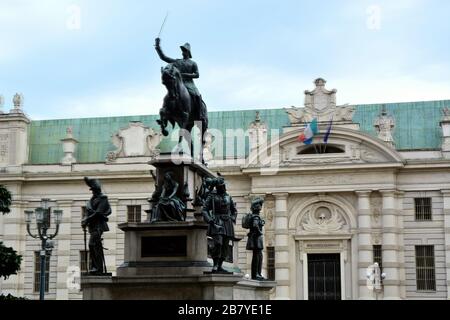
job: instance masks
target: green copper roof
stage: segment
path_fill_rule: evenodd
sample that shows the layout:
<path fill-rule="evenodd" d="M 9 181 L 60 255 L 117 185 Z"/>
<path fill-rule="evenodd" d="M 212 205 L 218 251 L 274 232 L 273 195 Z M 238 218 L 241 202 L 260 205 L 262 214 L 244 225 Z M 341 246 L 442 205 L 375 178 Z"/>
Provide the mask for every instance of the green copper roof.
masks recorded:
<path fill-rule="evenodd" d="M 156 121 L 157 115 L 150 116 L 138 116 L 116 117 L 92 118 L 54 120 L 32 121 L 30 127 L 30 163 L 35 164 L 46 164 L 59 163 L 63 155 L 62 146 L 60 140 L 66 136 L 66 131 L 67 127 L 72 127 L 73 137 L 79 141 L 75 155 L 78 162 L 87 163 L 100 162 L 104 161 L 108 152 L 116 149 L 111 140 L 111 136 L 119 129 L 128 126 L 129 121 L 141 121 L 145 125 L 157 128 Z"/>
<path fill-rule="evenodd" d="M 30 148 L 29 160 L 30 164 L 58 164 L 63 156 L 62 146 L 60 140 L 66 136 L 66 127 L 72 127 L 73 135 L 79 142 L 75 156 L 79 163 L 103 162 L 108 152 L 116 149 L 111 140 L 111 136 L 121 128 L 127 127 L 130 121 L 140 121 L 147 126 L 158 129 L 156 122 L 158 115 L 149 115 L 145 116 L 134 116 L 91 118 L 54 120 L 31 121 L 29 134 Z M 441 142 L 441 131 L 439 123 L 442 116 L 441 109 L 450 105 L 450 100 L 441 101 L 398 103 L 386 104 L 388 114 L 393 116 L 396 122 L 394 137 L 398 150 L 421 149 L 439 149 Z M 255 118 L 255 110 L 209 112 L 209 128 L 217 129 L 225 133 L 227 129 L 242 129 L 244 132 Z M 353 121 L 360 124 L 362 130 L 372 135 L 376 135 L 373 125 L 375 119 L 381 112 L 382 104 L 372 104 L 370 105 L 357 105 Z M 288 116 L 283 109 L 265 109 L 260 111 L 260 119 L 267 124 L 269 129 L 281 129 L 289 124 Z M 236 148 L 230 148 L 233 139 L 224 137 L 224 148 L 227 152 L 225 157 L 241 157 Z M 160 146 L 163 151 L 170 151 L 174 144 L 169 138 L 165 138 Z M 248 151 L 248 140 L 245 147 Z"/>
<path fill-rule="evenodd" d="M 386 104 L 386 108 L 389 115 L 393 116 L 395 120 L 394 137 L 397 150 L 428 149 L 440 149 L 441 143 L 441 133 L 440 122 L 442 118 L 442 109 L 447 106 L 450 106 L 450 100 L 444 100 L 442 101 L 414 102 L 404 103 L 396 103 Z M 382 104 L 372 104 L 370 105 L 357 105 L 357 110 L 353 118 L 354 123 L 360 123 L 361 130 L 375 136 L 377 135 L 373 126 L 374 120 L 381 112 L 382 108 Z"/>

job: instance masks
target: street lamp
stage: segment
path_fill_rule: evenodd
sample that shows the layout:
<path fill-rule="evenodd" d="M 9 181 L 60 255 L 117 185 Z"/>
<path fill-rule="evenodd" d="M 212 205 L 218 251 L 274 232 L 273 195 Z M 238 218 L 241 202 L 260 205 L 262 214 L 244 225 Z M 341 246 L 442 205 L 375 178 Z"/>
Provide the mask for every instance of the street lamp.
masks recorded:
<path fill-rule="evenodd" d="M 50 222 L 52 209 L 49 206 L 50 199 L 41 199 L 41 206 L 32 211 L 33 210 L 25 210 L 25 219 L 27 226 L 27 231 L 30 236 L 35 239 L 39 238 L 41 240 L 40 261 L 40 300 L 44 300 L 45 290 L 45 275 L 46 253 L 51 251 L 53 244 L 50 240 L 56 237 L 58 233 L 63 211 L 58 209 L 53 210 L 54 221 L 56 228 L 54 234 L 50 235 L 46 233 L 50 227 Z M 33 216 L 35 217 L 38 234 L 33 234 L 31 231 L 31 225 L 33 220 Z"/>

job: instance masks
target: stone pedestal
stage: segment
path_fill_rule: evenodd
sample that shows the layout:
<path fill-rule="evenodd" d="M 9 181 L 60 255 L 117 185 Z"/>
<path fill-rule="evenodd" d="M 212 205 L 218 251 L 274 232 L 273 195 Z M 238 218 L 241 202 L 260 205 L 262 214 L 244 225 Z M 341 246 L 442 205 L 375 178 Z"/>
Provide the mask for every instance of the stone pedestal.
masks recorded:
<path fill-rule="evenodd" d="M 91 276 L 82 278 L 83 300 L 269 300 L 269 291 L 275 286 L 275 282 L 269 281 L 264 282 L 249 280 L 243 280 L 241 275 L 232 275 L 211 274 L 207 275 L 187 276 L 169 276 L 165 275 L 126 277 L 101 277 Z"/>
<path fill-rule="evenodd" d="M 186 221 L 170 222 L 162 222 L 124 223 L 117 225 L 125 234 L 124 262 L 117 270 L 117 276 L 82 276 L 81 283 L 84 300 L 120 299 L 135 300 L 139 299 L 152 300 L 204 300 L 229 299 L 268 300 L 270 291 L 277 283 L 269 281 L 255 281 L 245 279 L 238 266 L 238 260 L 229 265 L 224 263 L 223 267 L 233 273 L 227 274 L 211 273 L 212 264 L 208 259 L 207 234 L 208 225 L 203 221 L 199 207 L 193 208 L 190 199 L 185 199 L 192 209 L 187 212 L 197 212 L 194 216 L 186 215 Z M 195 197 L 195 189 L 201 185 L 203 176 L 214 176 L 206 167 L 186 156 L 162 155 L 150 163 L 157 168 L 156 176 L 158 184 L 162 184 L 164 174 L 170 170 L 179 184 L 189 189 L 190 197 Z M 178 195 L 182 200 L 185 192 Z"/>
<path fill-rule="evenodd" d="M 184 221 L 180 222 L 133 223 L 127 223 L 119 224 L 119 228 L 125 232 L 125 242 L 124 263 L 117 270 L 117 276 L 163 275 L 186 275 L 203 274 L 203 272 L 210 271 L 212 266 L 207 260 L 207 241 L 206 232 L 208 227 L 206 223 L 199 221 Z"/>

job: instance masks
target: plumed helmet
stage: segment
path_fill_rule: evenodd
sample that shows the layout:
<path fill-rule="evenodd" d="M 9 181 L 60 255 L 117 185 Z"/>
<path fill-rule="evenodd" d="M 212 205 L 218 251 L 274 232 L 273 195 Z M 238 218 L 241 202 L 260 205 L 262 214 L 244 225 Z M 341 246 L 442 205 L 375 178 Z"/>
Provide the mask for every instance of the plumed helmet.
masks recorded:
<path fill-rule="evenodd" d="M 215 178 L 215 185 L 218 186 L 224 186 L 225 184 L 225 180 L 224 178 L 219 176 L 220 177 Z"/>
<path fill-rule="evenodd" d="M 183 44 L 185 45 L 180 46 L 181 50 L 187 51 L 190 59 L 191 57 L 192 59 L 191 48 L 189 43 L 188 43 Z"/>
<path fill-rule="evenodd" d="M 91 179 L 87 177 L 84 177 L 85 183 L 92 189 L 101 190 L 101 184 L 99 180 L 97 179 Z"/>
<path fill-rule="evenodd" d="M 251 209 L 254 209 L 257 205 L 261 205 L 262 206 L 264 202 L 264 199 L 259 197 L 257 198 L 255 198 L 251 203 Z"/>

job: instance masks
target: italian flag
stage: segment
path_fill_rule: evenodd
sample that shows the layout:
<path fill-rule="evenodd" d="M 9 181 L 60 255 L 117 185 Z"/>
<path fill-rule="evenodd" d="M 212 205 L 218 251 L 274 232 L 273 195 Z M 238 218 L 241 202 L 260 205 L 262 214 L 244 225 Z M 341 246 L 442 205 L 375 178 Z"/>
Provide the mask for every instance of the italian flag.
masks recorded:
<path fill-rule="evenodd" d="M 299 137 L 298 139 L 305 144 L 308 145 L 312 144 L 313 138 L 318 132 L 318 126 L 317 119 L 313 119 L 311 123 L 308 124 L 304 131 Z"/>

